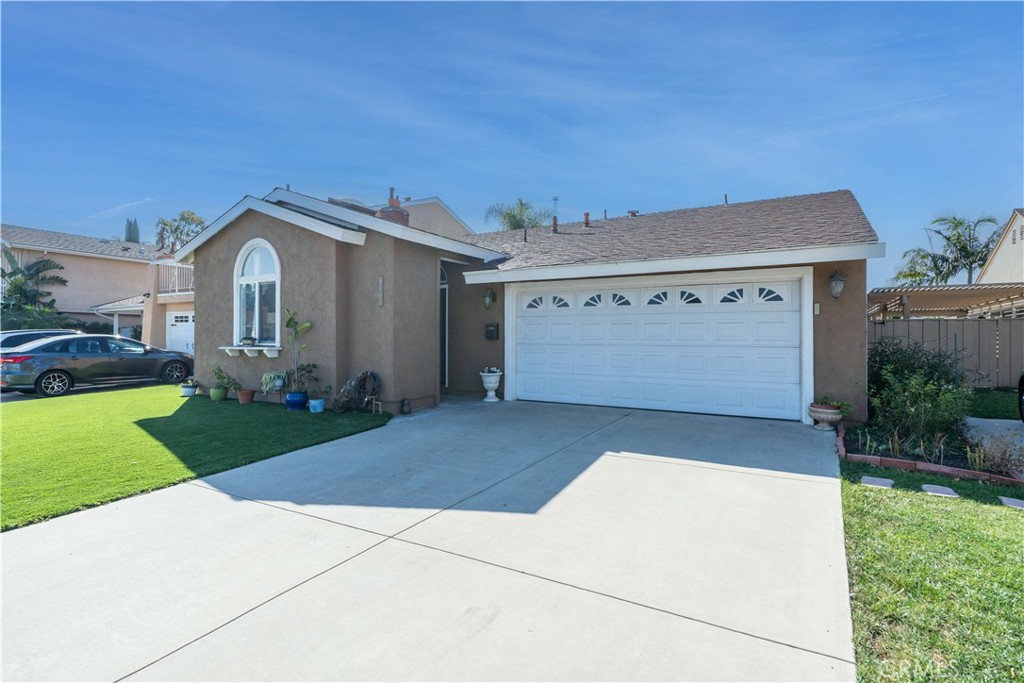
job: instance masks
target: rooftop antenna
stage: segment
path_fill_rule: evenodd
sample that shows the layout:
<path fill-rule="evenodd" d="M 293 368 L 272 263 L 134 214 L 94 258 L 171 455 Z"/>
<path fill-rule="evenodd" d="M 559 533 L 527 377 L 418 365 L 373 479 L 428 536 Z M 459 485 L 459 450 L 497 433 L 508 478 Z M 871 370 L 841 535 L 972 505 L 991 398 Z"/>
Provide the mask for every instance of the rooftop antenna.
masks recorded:
<path fill-rule="evenodd" d="M 554 209 L 553 211 L 554 217 L 557 217 L 557 206 L 559 199 L 557 195 L 552 197 L 552 198 Z"/>

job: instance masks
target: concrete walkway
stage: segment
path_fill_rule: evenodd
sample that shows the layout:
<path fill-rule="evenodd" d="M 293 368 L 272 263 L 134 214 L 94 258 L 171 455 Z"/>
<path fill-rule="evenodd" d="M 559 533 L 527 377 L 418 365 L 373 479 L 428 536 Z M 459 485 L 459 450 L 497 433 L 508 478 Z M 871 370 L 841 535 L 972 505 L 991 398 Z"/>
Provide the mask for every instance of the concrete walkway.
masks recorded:
<path fill-rule="evenodd" d="M 3 534 L 3 679 L 11 680 L 854 680 L 854 673 L 835 436 L 785 422 L 517 402 L 439 412 L 188 483 Z"/>

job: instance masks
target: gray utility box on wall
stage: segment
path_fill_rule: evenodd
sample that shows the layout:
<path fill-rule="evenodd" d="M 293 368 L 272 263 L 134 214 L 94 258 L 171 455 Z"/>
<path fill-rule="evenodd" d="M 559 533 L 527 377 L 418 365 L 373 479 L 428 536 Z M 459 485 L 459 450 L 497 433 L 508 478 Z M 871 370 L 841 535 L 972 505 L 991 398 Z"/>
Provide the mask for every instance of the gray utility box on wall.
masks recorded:
<path fill-rule="evenodd" d="M 485 340 L 499 340 L 499 323 L 485 323 Z"/>

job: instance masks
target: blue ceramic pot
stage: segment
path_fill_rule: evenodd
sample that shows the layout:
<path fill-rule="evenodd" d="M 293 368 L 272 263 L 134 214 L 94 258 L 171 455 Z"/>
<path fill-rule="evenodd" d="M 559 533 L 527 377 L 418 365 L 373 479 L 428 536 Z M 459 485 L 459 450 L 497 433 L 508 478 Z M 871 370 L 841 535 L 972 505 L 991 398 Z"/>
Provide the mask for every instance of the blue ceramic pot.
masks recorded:
<path fill-rule="evenodd" d="M 289 410 L 298 411 L 304 410 L 308 402 L 308 393 L 304 391 L 300 392 L 287 392 L 285 396 L 285 402 Z"/>

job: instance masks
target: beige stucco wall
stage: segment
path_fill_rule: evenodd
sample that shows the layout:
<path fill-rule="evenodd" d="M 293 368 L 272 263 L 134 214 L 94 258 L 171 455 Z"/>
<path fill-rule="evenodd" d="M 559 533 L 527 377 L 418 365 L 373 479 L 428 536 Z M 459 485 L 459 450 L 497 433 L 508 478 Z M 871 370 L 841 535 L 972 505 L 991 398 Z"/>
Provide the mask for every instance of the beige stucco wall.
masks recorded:
<path fill-rule="evenodd" d="M 52 272 L 68 280 L 67 286 L 55 286 L 50 289 L 58 311 L 76 315 L 89 313 L 90 307 L 138 295 L 146 291 L 148 263 L 59 253 L 52 253 L 36 250 L 18 248 L 14 250 L 18 255 L 22 266 L 41 258 L 49 258 L 64 266 L 64 270 Z"/>
<path fill-rule="evenodd" d="M 405 205 L 404 207 L 409 213 L 410 226 L 442 236 L 457 238 L 470 234 L 463 225 L 439 204 L 430 201 L 430 203 Z"/>
<path fill-rule="evenodd" d="M 439 255 L 435 249 L 403 241 L 394 241 L 395 268 L 393 281 L 394 301 L 394 364 L 393 393 L 384 392 L 384 396 L 393 400 L 408 398 L 414 410 L 435 405 L 439 399 L 440 383 L 440 364 Z"/>
<path fill-rule="evenodd" d="M 848 402 L 853 406 L 848 420 L 861 423 L 867 419 L 867 371 L 866 260 L 835 263 L 819 263 L 814 266 L 814 302 L 819 305 L 820 311 L 814 318 L 814 397 L 825 395 Z M 830 292 L 829 279 L 836 270 L 848 279 L 839 300 L 833 298 Z"/>
<path fill-rule="evenodd" d="M 313 362 L 318 365 L 317 374 L 322 383 L 338 386 L 338 376 L 335 303 L 336 299 L 335 241 L 263 214 L 246 212 L 227 229 L 218 233 L 194 253 L 196 290 L 195 295 L 196 328 L 195 349 L 196 376 L 205 387 L 213 384 L 211 368 L 218 364 L 247 388 L 258 389 L 262 375 L 265 371 L 290 369 L 292 362 L 291 353 L 287 343 L 287 331 L 283 326 L 286 308 L 297 309 L 300 320 L 313 322 L 313 328 L 300 339 L 308 346 L 301 356 L 302 362 Z M 234 344 L 233 315 L 233 271 L 238 252 L 253 238 L 265 238 L 275 249 L 281 264 L 281 351 L 279 359 L 268 358 L 261 354 L 253 359 L 246 356 L 230 357 L 217 347 Z"/>
<path fill-rule="evenodd" d="M 367 232 L 364 246 L 346 245 L 346 263 L 347 277 L 343 277 L 342 298 L 347 299 L 348 317 L 338 319 L 347 340 L 348 351 L 345 378 L 353 378 L 367 370 L 373 370 L 381 379 L 382 389 L 381 400 L 393 408 L 396 401 L 402 397 L 395 396 L 394 373 L 394 309 L 396 292 L 394 286 L 394 239 L 379 233 Z"/>
<path fill-rule="evenodd" d="M 503 285 L 466 285 L 463 273 L 467 270 L 478 270 L 479 266 L 468 267 L 453 263 L 445 262 L 449 285 L 449 314 L 448 321 L 449 343 L 449 378 L 448 391 L 452 393 L 468 393 L 485 395 L 478 372 L 486 366 L 506 367 L 504 354 L 506 330 L 504 324 L 505 291 Z M 485 340 L 484 325 L 491 322 L 499 323 L 499 340 Z M 483 296 L 489 287 L 497 293 L 497 302 L 487 311 L 483 305 Z M 497 395 L 503 396 L 504 385 L 503 381 Z"/>

